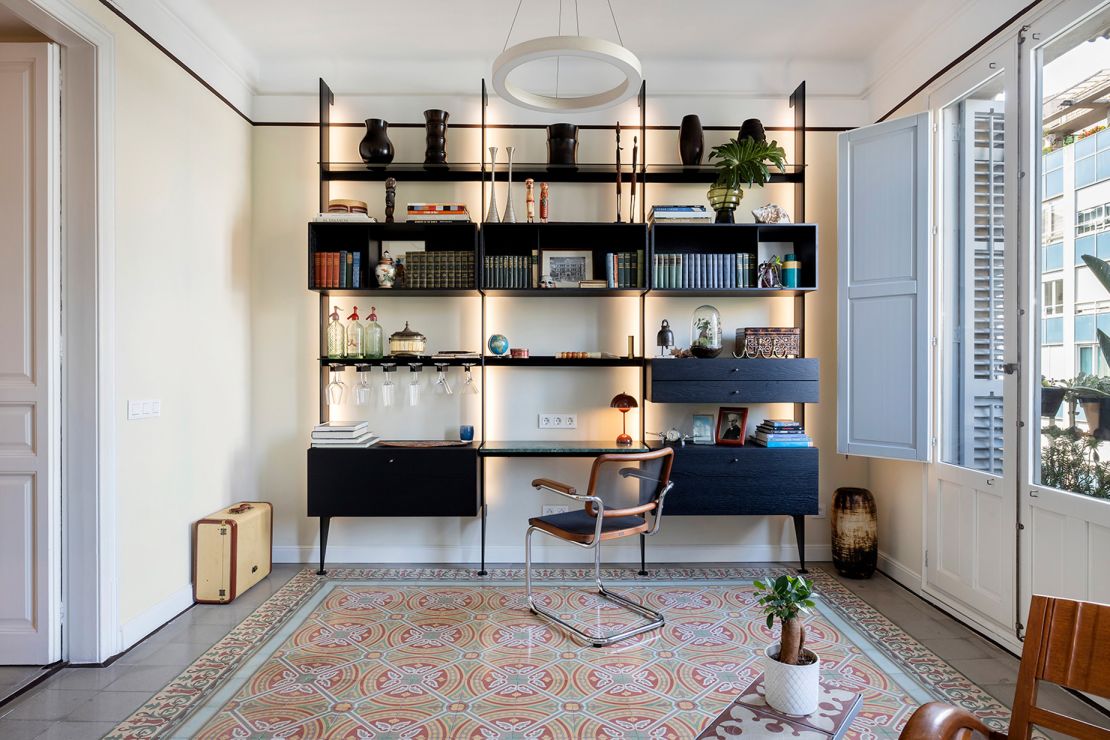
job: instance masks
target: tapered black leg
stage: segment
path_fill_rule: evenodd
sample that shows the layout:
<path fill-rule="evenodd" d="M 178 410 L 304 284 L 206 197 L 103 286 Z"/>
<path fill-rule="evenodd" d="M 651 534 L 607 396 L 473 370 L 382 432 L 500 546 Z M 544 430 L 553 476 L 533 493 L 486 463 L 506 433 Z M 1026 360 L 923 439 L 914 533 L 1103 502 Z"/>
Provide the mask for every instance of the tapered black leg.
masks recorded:
<path fill-rule="evenodd" d="M 797 544 L 800 566 L 798 572 L 804 574 L 808 573 L 805 563 L 805 556 L 804 552 L 805 544 L 805 519 L 804 515 L 793 515 L 794 526 L 796 535 Z"/>
<path fill-rule="evenodd" d="M 640 544 L 641 566 L 639 573 L 640 576 L 647 576 L 648 574 L 646 570 L 646 537 L 641 534 L 640 537 Z"/>
<path fill-rule="evenodd" d="M 481 506 L 481 550 L 480 557 L 481 561 L 480 568 L 477 575 L 484 576 L 488 574 L 485 566 L 486 544 L 486 530 L 487 508 L 484 502 Z"/>
<path fill-rule="evenodd" d="M 327 573 L 324 567 L 327 543 L 330 525 L 330 521 L 331 517 L 325 516 L 320 516 L 320 536 L 319 559 L 319 569 L 316 574 L 322 576 Z"/>

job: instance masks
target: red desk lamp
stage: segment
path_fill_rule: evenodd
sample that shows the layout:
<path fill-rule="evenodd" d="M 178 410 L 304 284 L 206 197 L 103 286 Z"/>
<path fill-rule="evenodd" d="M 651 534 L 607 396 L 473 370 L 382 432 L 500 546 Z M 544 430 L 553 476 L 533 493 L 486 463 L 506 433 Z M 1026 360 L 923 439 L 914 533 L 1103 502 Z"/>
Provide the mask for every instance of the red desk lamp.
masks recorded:
<path fill-rule="evenodd" d="M 611 401 L 610 406 L 619 410 L 622 414 L 622 433 L 617 437 L 616 442 L 617 446 L 622 447 L 631 447 L 633 442 L 632 437 L 627 434 L 626 424 L 627 422 L 627 413 L 630 409 L 638 407 L 636 399 L 628 394 L 622 392 L 614 397 Z"/>

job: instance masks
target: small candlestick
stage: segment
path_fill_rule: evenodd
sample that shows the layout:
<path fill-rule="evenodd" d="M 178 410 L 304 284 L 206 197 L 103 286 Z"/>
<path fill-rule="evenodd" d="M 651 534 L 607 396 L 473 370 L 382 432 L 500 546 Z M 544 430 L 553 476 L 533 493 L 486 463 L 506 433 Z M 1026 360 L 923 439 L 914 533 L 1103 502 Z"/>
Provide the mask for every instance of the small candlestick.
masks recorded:
<path fill-rule="evenodd" d="M 526 214 L 528 223 L 533 223 L 535 215 L 534 182 L 533 178 L 528 178 L 525 180 L 526 196 Z"/>
<path fill-rule="evenodd" d="M 540 185 L 540 221 L 547 224 L 549 216 L 549 184 L 545 182 Z"/>

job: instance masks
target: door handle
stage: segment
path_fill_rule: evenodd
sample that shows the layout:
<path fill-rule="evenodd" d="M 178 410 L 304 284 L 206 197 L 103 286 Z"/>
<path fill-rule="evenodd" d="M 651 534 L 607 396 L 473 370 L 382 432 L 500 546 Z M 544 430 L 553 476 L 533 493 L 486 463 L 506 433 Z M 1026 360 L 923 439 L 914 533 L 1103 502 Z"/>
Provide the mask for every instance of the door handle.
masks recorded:
<path fill-rule="evenodd" d="M 1013 362 L 1009 363 L 1005 363 L 1003 366 L 1003 370 L 1005 374 L 1009 375 L 1013 375 L 1017 373 L 1019 368 L 1019 363 Z"/>

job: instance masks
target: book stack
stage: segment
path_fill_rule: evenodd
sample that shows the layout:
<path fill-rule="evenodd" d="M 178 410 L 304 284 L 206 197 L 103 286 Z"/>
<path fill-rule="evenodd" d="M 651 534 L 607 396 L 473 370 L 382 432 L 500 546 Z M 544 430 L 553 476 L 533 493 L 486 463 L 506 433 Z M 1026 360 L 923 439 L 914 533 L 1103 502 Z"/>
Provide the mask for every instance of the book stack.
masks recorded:
<path fill-rule="evenodd" d="M 349 288 L 353 289 L 364 287 L 362 272 L 362 257 L 360 252 L 342 250 L 337 252 L 314 252 L 313 257 L 313 272 L 311 278 L 311 287 L 316 288 Z"/>
<path fill-rule="evenodd" d="M 606 284 L 608 288 L 633 288 L 643 285 L 643 250 L 634 252 L 612 253 L 606 254 Z"/>
<path fill-rule="evenodd" d="M 474 251 L 433 251 L 431 252 L 408 252 L 404 258 L 404 279 L 398 287 L 409 289 L 450 288 L 474 288 Z"/>
<path fill-rule="evenodd" d="M 538 255 L 534 250 L 531 255 L 488 255 L 484 257 L 483 272 L 483 283 L 486 287 L 503 289 L 520 288 L 537 288 Z"/>
<path fill-rule="evenodd" d="M 375 223 L 376 219 L 367 215 L 365 212 L 330 212 L 318 214 L 311 219 L 312 222 L 319 223 Z"/>
<path fill-rule="evenodd" d="M 367 422 L 344 422 L 338 421 L 319 424 L 315 426 L 311 435 L 311 447 L 342 448 L 352 449 L 359 448 L 367 448 L 373 445 L 379 440 L 378 436 L 369 430 Z"/>
<path fill-rule="evenodd" d="M 465 204 L 433 203 L 410 203 L 407 207 L 407 222 L 428 223 L 470 222 L 470 217 Z"/>
<path fill-rule="evenodd" d="M 770 448 L 798 448 L 811 446 L 811 440 L 800 423 L 792 420 L 786 420 L 766 419 L 758 426 L 751 440 L 754 444 Z"/>
<path fill-rule="evenodd" d="M 698 254 L 662 253 L 653 255 L 653 274 L 652 287 L 658 289 L 729 289 L 755 287 L 756 256 L 749 253 L 719 254 Z"/>
<path fill-rule="evenodd" d="M 652 207 L 649 217 L 649 224 L 660 223 L 713 223 L 716 215 L 704 205 L 657 205 Z"/>

